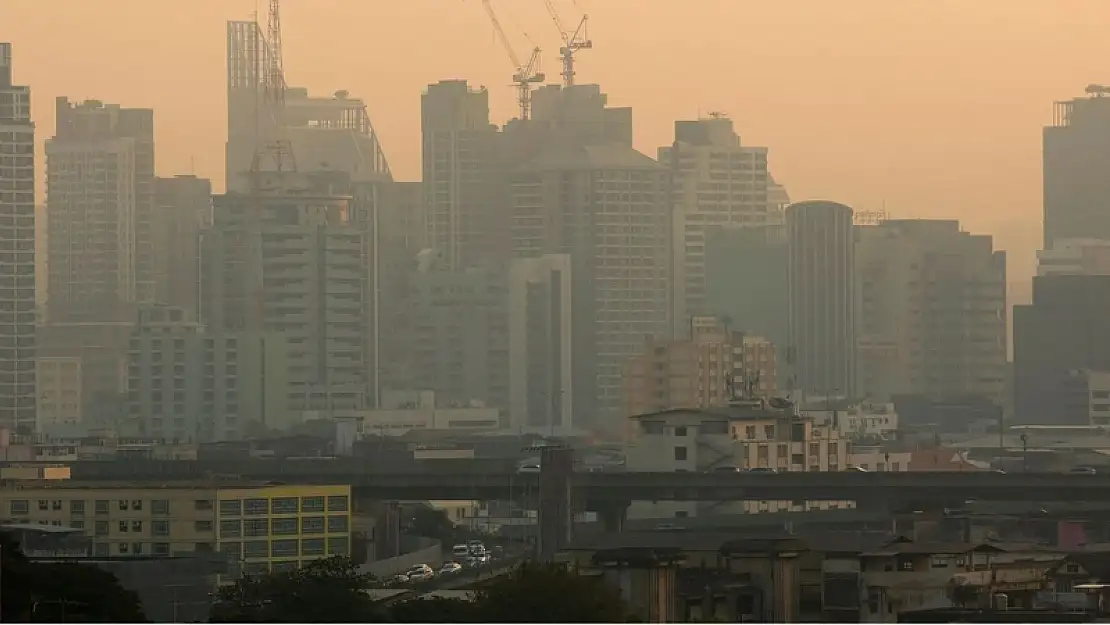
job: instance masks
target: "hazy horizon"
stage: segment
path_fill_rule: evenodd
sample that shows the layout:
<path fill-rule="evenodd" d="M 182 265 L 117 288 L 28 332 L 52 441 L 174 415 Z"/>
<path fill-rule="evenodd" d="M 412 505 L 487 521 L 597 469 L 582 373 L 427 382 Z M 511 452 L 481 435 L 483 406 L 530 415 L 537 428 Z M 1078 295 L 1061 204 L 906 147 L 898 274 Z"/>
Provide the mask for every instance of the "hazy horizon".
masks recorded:
<path fill-rule="evenodd" d="M 847 0 L 832 5 L 814 0 L 781 0 L 771 5 L 739 0 L 691 0 L 681 3 L 646 0 L 554 0 L 568 24 L 587 11 L 595 49 L 580 53 L 578 82 L 600 84 L 614 105 L 634 107 L 635 147 L 654 158 L 657 146 L 671 143 L 674 121 L 716 110 L 730 114 L 745 144 L 769 146 L 772 171 L 794 200 L 828 197 L 866 211 L 886 210 L 892 217 L 958 218 L 967 231 L 994 234 L 997 247 L 1010 251 L 1011 282 L 1028 280 L 1041 236 L 1041 128 L 1051 121 L 1052 101 L 1080 96 L 1088 83 L 1110 82 L 1110 72 L 1098 72 L 1101 59 L 1110 59 L 1110 44 L 1102 35 L 1105 0 L 982 0 L 972 3 L 955 0 Z M 225 21 L 248 18 L 266 3 L 253 0 L 193 0 L 178 10 L 170 0 L 99 0 L 93 4 L 58 0 L 6 0 L 0 6 L 0 39 L 14 43 L 16 84 L 31 84 L 39 144 L 53 134 L 53 98 L 95 99 L 155 110 L 158 175 L 196 173 L 222 188 L 225 123 Z M 282 7 L 287 81 L 324 96 L 342 88 L 365 100 L 397 179 L 418 180 L 420 152 L 419 97 L 426 84 L 451 77 L 490 87 L 492 121 L 502 123 L 516 112 L 510 65 L 478 0 L 287 0 Z M 544 65 L 552 82 L 558 81 L 558 36 L 541 0 L 493 0 L 522 57 L 531 46 L 523 31 L 545 50 Z"/>

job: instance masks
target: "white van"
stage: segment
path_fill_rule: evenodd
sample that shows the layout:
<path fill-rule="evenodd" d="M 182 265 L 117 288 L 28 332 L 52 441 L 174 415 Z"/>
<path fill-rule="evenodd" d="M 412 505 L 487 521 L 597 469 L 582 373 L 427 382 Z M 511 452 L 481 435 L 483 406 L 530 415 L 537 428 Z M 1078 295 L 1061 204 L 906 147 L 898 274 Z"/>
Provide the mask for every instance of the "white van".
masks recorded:
<path fill-rule="evenodd" d="M 468 545 L 464 544 L 457 544 L 452 547 L 452 555 L 456 557 L 465 557 L 469 554 L 469 550 Z"/>

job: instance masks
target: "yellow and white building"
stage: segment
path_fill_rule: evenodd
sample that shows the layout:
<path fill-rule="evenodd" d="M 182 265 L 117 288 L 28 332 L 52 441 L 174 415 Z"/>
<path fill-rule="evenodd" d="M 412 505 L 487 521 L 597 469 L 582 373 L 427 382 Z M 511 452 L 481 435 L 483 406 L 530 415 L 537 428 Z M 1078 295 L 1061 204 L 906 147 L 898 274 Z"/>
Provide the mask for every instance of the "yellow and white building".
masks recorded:
<path fill-rule="evenodd" d="M 242 563 L 243 572 L 252 574 L 294 569 L 307 562 L 334 555 L 350 556 L 351 545 L 351 487 L 338 485 L 319 486 L 293 485 L 274 486 L 203 483 L 186 483 L 152 487 L 137 487 L 119 484 L 63 481 L 54 484 L 21 482 L 19 488 L 0 489 L 0 518 L 17 523 L 34 523 L 83 529 L 92 542 L 92 554 L 98 557 L 161 556 L 220 551 Z"/>

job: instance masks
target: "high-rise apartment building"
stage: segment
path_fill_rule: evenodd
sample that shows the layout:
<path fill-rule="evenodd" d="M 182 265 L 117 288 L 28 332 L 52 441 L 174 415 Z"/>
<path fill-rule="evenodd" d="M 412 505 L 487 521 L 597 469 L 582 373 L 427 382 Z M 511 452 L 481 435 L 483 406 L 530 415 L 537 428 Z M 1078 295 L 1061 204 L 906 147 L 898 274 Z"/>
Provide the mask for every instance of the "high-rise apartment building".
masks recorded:
<path fill-rule="evenodd" d="M 155 179 L 155 216 L 154 220 L 155 244 L 155 302 L 184 309 L 195 320 L 199 314 L 200 231 L 212 225 L 212 194 L 210 180 L 188 175 L 180 175 L 170 178 L 159 177 Z"/>
<path fill-rule="evenodd" d="M 514 259 L 510 264 L 508 294 L 509 360 L 510 401 L 509 406 L 510 423 L 516 431 L 524 427 L 569 428 L 573 426 L 574 389 L 573 384 L 574 356 L 572 339 L 573 329 L 572 271 L 570 255 L 551 254 L 533 258 Z"/>
<path fill-rule="evenodd" d="M 427 245 L 438 254 L 447 269 L 456 270 L 484 262 L 506 260 L 509 255 L 509 213 L 499 175 L 498 146 L 499 132 L 489 119 L 488 92 L 484 89 L 471 89 L 464 80 L 447 80 L 430 85 L 422 97 L 422 176 L 427 239 Z"/>
<path fill-rule="evenodd" d="M 626 365 L 624 384 L 624 413 L 628 417 L 673 409 L 723 407 L 735 399 L 775 396 L 776 391 L 776 356 L 774 344 L 764 338 L 732 330 L 720 319 L 712 317 L 693 317 L 689 323 L 688 338 L 670 341 L 650 341 L 641 354 L 630 359 Z"/>
<path fill-rule="evenodd" d="M 576 418 L 612 419 L 608 425 L 615 425 L 620 412 L 623 369 L 628 358 L 640 352 L 646 338 L 671 334 L 671 207 L 668 170 L 650 158 L 620 143 L 574 147 L 556 146 L 545 151 L 515 171 L 511 178 L 514 254 L 523 258 L 552 254 L 568 254 L 571 259 L 572 301 L 574 325 L 573 352 L 583 357 L 576 360 L 573 383 Z"/>
<path fill-rule="evenodd" d="M 214 197 L 214 225 L 202 235 L 201 321 L 209 332 L 279 333 L 289 341 L 289 398 L 295 410 L 322 411 L 324 415 L 364 408 L 374 367 L 368 350 L 372 347 L 369 307 L 372 262 L 364 224 L 358 222 L 352 196 L 342 194 L 304 174 L 265 172 L 258 174 L 253 193 L 231 193 Z"/>
<path fill-rule="evenodd" d="M 1110 168 L 1110 96 L 1110 88 L 1091 85 L 1087 97 L 1055 103 L 1053 122 L 1043 133 L 1043 181 L 1044 249 L 1052 248 L 1056 240 L 1062 238 L 1089 238 L 1110 239 L 1110 212 L 1107 208 L 1110 195 L 1110 178 L 1105 174 Z"/>
<path fill-rule="evenodd" d="M 674 272 L 673 276 L 676 335 L 688 327 L 691 316 L 711 314 L 706 301 L 706 233 L 708 229 L 725 224 L 763 225 L 769 222 L 767 148 L 742 146 L 731 119 L 719 115 L 710 118 L 675 122 L 675 136 L 673 145 L 659 148 L 658 160 L 672 172 Z"/>
<path fill-rule="evenodd" d="M 852 208 L 842 204 L 826 201 L 806 201 L 790 205 L 785 212 L 788 250 L 788 304 L 789 342 L 786 348 L 786 362 L 791 366 L 795 380 L 793 386 L 806 394 L 824 396 L 853 396 L 855 392 L 856 360 L 855 317 L 855 243 Z"/>
<path fill-rule="evenodd" d="M 873 226 L 858 226 L 855 261 L 859 304 L 857 315 L 858 363 L 857 389 L 860 395 L 887 402 L 894 395 L 920 395 L 936 401 L 949 401 L 974 396 L 1000 402 L 1006 371 L 1006 254 L 993 249 L 992 236 L 964 233 L 955 220 L 887 220 Z"/>
<path fill-rule="evenodd" d="M 116 320 L 133 316 L 133 303 L 154 301 L 157 264 L 154 253 L 154 161 L 153 112 L 149 109 L 127 109 L 93 100 L 73 105 L 65 97 L 56 99 L 57 134 L 47 142 L 47 216 L 49 224 L 49 314 L 52 319 Z"/>
<path fill-rule="evenodd" d="M 1110 275 L 1110 239 L 1074 238 L 1061 238 L 1053 241 L 1052 246 L 1037 252 L 1038 263 L 1037 272 L 1038 276 L 1061 275 Z"/>
<path fill-rule="evenodd" d="M 36 422 L 36 396 L 35 371 L 36 345 L 35 308 L 36 304 L 35 261 L 36 226 L 35 210 L 34 126 L 30 114 L 30 87 L 13 85 L 13 67 L 12 46 L 7 43 L 0 43 L 0 427 L 21 430 L 33 430 Z"/>

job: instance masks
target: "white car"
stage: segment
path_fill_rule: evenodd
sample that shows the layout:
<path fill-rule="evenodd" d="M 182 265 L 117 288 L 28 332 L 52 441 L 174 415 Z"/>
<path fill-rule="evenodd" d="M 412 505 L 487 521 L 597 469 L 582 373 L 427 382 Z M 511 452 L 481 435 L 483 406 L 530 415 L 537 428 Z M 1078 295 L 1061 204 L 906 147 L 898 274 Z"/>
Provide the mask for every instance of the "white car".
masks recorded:
<path fill-rule="evenodd" d="M 540 473 L 541 469 L 540 465 L 534 464 L 524 464 L 518 467 L 518 473 Z"/>
<path fill-rule="evenodd" d="M 466 557 L 470 553 L 469 547 L 465 544 L 457 544 L 452 547 L 452 555 L 455 557 Z"/>
<path fill-rule="evenodd" d="M 426 564 L 420 564 L 412 566 L 405 574 L 410 583 L 424 581 L 433 578 L 435 574 L 433 570 Z"/>
<path fill-rule="evenodd" d="M 456 573 L 462 570 L 463 567 L 457 562 L 452 561 L 448 561 L 443 564 L 440 568 L 437 573 L 439 575 L 443 575 Z"/>

